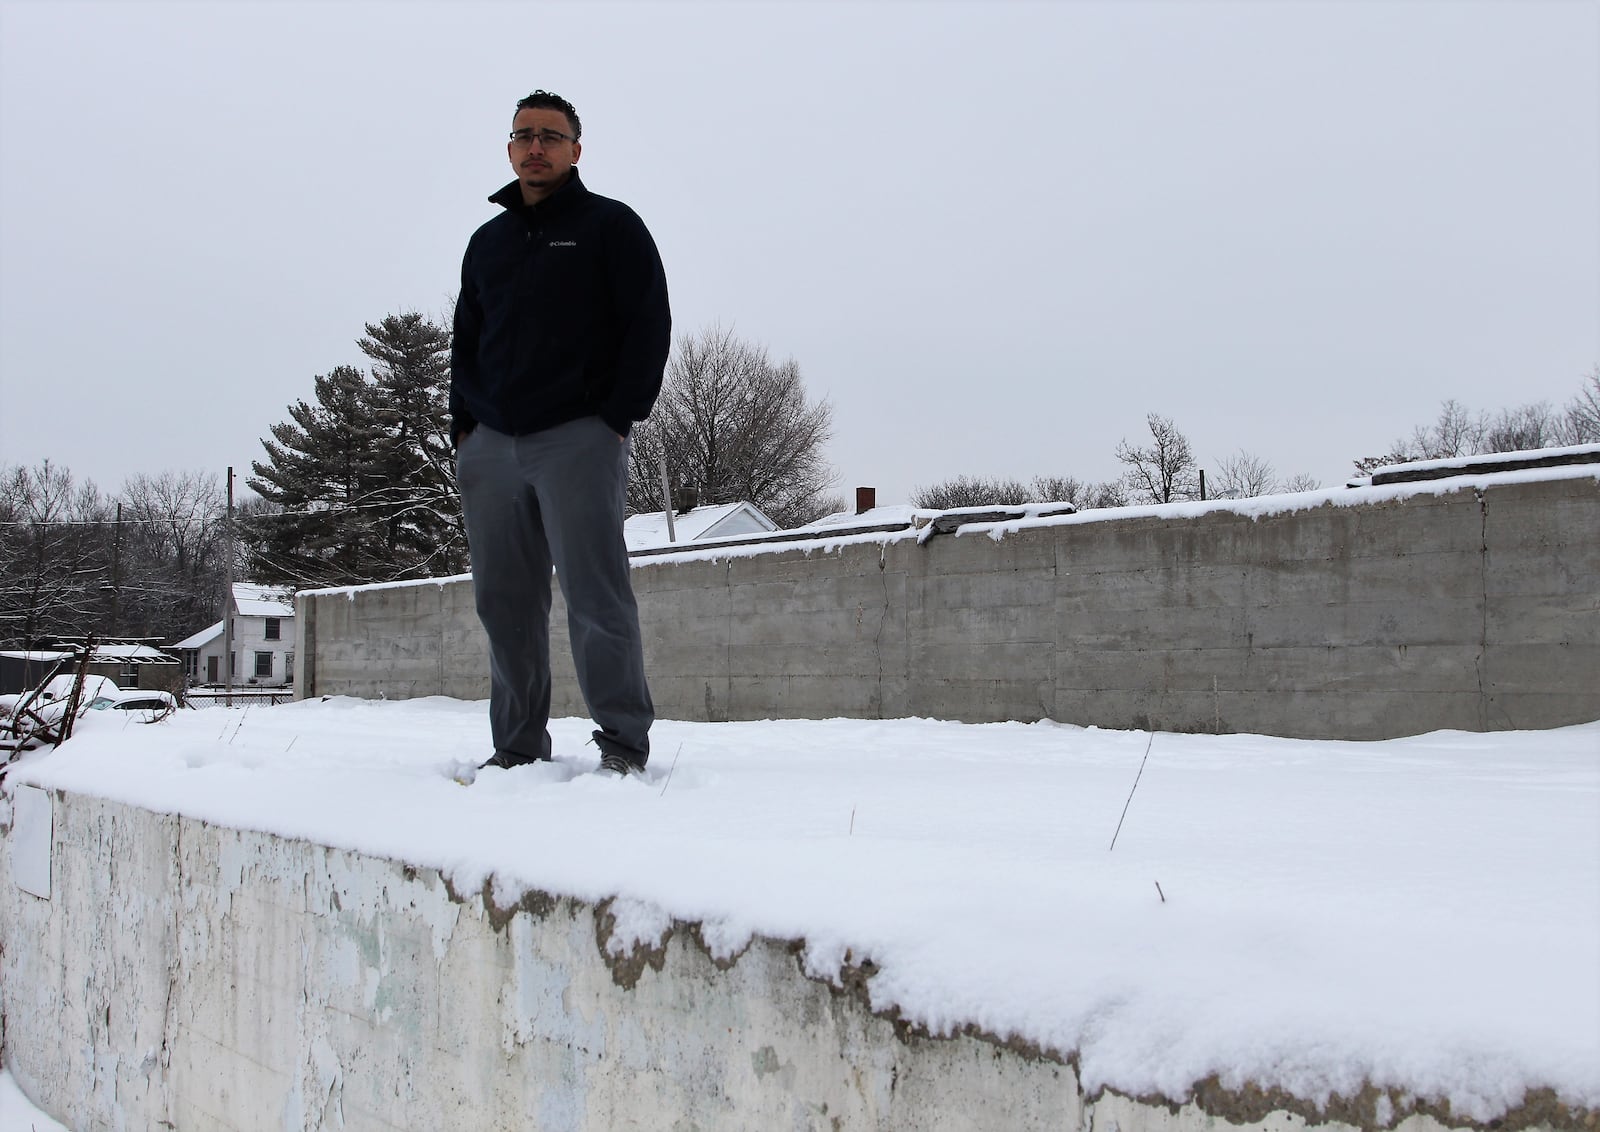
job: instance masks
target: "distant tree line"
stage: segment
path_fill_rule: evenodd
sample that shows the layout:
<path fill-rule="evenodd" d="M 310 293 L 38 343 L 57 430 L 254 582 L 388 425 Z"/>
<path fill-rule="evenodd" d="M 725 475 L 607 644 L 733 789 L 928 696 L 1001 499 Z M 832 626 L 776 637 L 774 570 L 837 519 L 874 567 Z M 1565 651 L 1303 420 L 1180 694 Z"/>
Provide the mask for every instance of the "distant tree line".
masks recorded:
<path fill-rule="evenodd" d="M 965 475 L 913 491 L 911 501 L 915 507 L 934 509 L 991 504 L 1012 505 L 1030 502 L 1069 502 L 1081 509 L 1107 508 L 1202 499 L 1235 498 L 1315 488 L 1316 483 L 1309 475 L 1280 479 L 1268 461 L 1244 451 L 1222 460 L 1207 478 L 1202 471 L 1187 437 L 1170 418 L 1152 412 L 1145 417 L 1150 441 L 1137 444 L 1123 438 L 1115 448 L 1115 457 L 1125 467 L 1122 475 L 1107 481 L 1084 480 L 1071 476 L 1036 476 L 1030 483 Z"/>
<path fill-rule="evenodd" d="M 1146 416 L 1149 443 L 1133 443 L 1125 438 L 1115 448 L 1116 459 L 1125 467 L 1121 477 L 1101 483 L 1069 477 L 1037 476 L 1030 482 L 965 475 L 913 490 L 912 505 L 927 509 L 988 505 L 1014 505 L 1029 502 L 1071 502 L 1083 509 L 1193 500 L 1249 497 L 1314 489 L 1320 485 L 1309 474 L 1280 478 L 1268 460 L 1244 450 L 1221 460 L 1204 476 L 1189 440 L 1170 418 L 1152 412 Z M 1433 424 L 1416 426 L 1409 437 L 1394 441 L 1385 454 L 1353 460 L 1355 473 L 1365 475 L 1378 466 L 1411 461 L 1600 442 L 1600 365 L 1586 375 L 1577 394 L 1559 409 L 1544 401 L 1495 412 L 1472 412 L 1455 400 L 1444 401 L 1438 418 Z"/>
<path fill-rule="evenodd" d="M 312 378 L 312 396 L 289 405 L 287 419 L 271 426 L 247 482 L 255 494 L 237 505 L 230 538 L 225 491 L 216 473 L 178 472 L 133 476 L 113 495 L 47 461 L 34 468 L 0 465 L 0 644 L 27 645 L 46 638 L 98 634 L 179 639 L 219 618 L 230 557 L 236 578 L 307 588 L 463 573 L 470 563 L 448 430 L 450 330 L 411 311 L 368 325 L 356 344 L 370 366 L 340 365 Z M 714 326 L 677 341 L 654 414 L 635 428 L 626 500 L 632 513 L 736 501 L 753 502 L 782 527 L 799 526 L 842 508 L 825 455 L 832 423 L 829 403 L 808 398 L 795 361 L 774 362 L 764 348 Z M 964 474 L 913 492 L 915 506 L 937 508 L 1059 501 L 1100 508 L 1201 498 L 1203 477 L 1191 444 L 1172 419 L 1150 412 L 1147 441 L 1121 440 L 1114 453 L 1124 472 L 1107 482 L 1041 475 L 1026 483 Z M 1543 402 L 1487 414 L 1446 400 L 1437 420 L 1392 443 L 1386 453 L 1353 462 L 1359 474 L 1386 463 L 1600 441 L 1600 368 L 1596 366 L 1571 402 L 1558 409 Z M 1243 497 L 1314 488 L 1310 476 L 1280 478 L 1267 460 L 1242 450 L 1210 468 L 1203 491 L 1206 498 Z"/>
<path fill-rule="evenodd" d="M 159 638 L 167 642 L 187 636 L 219 618 L 226 571 L 225 496 L 217 475 L 196 471 L 132 476 L 118 493 L 105 495 L 90 480 L 78 481 L 68 469 L 47 461 L 36 467 L 0 466 L 0 643 L 26 648 L 45 640 L 88 635 Z"/>
<path fill-rule="evenodd" d="M 1483 411 L 1475 413 L 1453 398 L 1443 401 L 1438 418 L 1432 424 L 1415 426 L 1408 437 L 1393 441 L 1385 454 L 1358 459 L 1354 466 L 1361 475 L 1388 464 L 1600 442 L 1600 365 L 1596 365 L 1584 378 L 1577 394 L 1559 409 L 1545 400 L 1491 413 Z"/>

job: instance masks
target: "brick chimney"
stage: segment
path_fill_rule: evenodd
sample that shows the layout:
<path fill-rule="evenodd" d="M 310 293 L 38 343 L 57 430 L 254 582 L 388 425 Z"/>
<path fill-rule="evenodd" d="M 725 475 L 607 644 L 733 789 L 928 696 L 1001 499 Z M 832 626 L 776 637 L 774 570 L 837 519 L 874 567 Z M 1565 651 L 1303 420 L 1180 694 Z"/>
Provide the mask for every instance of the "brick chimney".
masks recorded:
<path fill-rule="evenodd" d="M 855 513 L 859 515 L 876 507 L 874 487 L 857 487 Z"/>

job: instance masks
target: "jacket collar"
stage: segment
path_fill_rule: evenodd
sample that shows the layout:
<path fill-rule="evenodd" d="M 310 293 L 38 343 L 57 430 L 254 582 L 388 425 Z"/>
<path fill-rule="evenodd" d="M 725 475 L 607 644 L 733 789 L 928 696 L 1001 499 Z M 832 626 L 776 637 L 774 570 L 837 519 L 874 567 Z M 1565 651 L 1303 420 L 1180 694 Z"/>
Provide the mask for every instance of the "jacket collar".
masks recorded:
<path fill-rule="evenodd" d="M 588 191 L 581 181 L 577 167 L 573 166 L 567 181 L 535 208 L 542 210 L 555 210 L 569 206 L 580 196 L 586 195 Z M 492 203 L 497 204 L 511 212 L 518 213 L 525 209 L 520 192 L 520 181 L 514 180 L 487 198 Z"/>

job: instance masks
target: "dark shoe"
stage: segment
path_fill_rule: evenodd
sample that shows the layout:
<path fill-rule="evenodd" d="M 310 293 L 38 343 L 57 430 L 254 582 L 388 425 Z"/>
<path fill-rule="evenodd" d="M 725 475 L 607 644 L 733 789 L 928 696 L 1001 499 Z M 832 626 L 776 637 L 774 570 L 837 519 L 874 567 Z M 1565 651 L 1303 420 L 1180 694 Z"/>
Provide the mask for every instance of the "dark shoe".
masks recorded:
<path fill-rule="evenodd" d="M 539 763 L 552 761 L 547 757 L 541 758 L 500 751 L 480 765 L 479 769 L 487 769 L 493 767 L 508 769 Z"/>
<path fill-rule="evenodd" d="M 601 758 L 598 772 L 609 777 L 622 778 L 633 776 L 644 776 L 644 767 L 617 753 L 604 753 Z"/>

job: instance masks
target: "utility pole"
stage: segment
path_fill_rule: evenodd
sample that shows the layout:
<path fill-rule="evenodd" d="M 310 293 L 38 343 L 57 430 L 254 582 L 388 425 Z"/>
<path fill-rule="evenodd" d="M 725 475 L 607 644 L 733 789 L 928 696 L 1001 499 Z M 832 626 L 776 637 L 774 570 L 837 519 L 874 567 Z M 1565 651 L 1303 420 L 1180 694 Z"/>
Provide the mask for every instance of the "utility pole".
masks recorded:
<path fill-rule="evenodd" d="M 231 708 L 232 704 L 231 696 L 233 683 L 233 624 L 232 611 L 233 605 L 234 563 L 236 554 L 233 524 L 233 490 L 234 470 L 231 465 L 227 470 L 226 485 L 227 502 L 225 524 L 225 577 L 226 581 L 223 607 L 224 651 L 223 665 L 224 669 L 225 706 Z"/>
<path fill-rule="evenodd" d="M 660 462 L 660 469 L 667 528 L 669 543 L 675 543 L 674 503 L 671 494 L 667 460 L 663 446 Z"/>
<path fill-rule="evenodd" d="M 120 602 L 120 548 L 122 532 L 122 504 L 119 500 L 116 505 L 116 513 L 110 583 L 111 597 L 110 624 L 109 637 L 116 638 L 119 628 Z"/>

